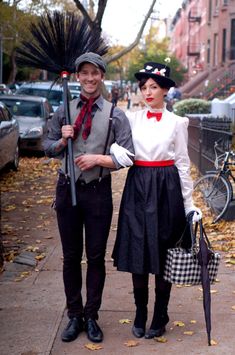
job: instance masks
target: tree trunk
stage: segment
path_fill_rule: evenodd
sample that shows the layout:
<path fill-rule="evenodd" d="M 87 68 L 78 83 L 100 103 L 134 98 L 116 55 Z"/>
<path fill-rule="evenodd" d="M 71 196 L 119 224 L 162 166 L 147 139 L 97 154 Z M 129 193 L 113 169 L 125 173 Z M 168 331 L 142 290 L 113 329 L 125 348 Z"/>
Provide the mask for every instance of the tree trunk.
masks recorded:
<path fill-rule="evenodd" d="M 14 48 L 10 56 L 11 69 L 12 68 L 8 79 L 7 82 L 9 84 L 11 84 L 15 82 L 15 80 L 17 72 L 17 67 L 15 58 L 16 52 L 16 51 Z"/>

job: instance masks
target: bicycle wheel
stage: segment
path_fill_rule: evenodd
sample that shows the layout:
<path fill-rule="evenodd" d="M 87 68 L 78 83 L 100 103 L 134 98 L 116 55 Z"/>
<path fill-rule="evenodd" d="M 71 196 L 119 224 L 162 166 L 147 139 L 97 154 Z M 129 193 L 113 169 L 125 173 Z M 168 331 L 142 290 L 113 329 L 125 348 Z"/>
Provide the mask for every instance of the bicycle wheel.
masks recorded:
<path fill-rule="evenodd" d="M 212 223 L 216 223 L 224 214 L 232 197 L 232 187 L 230 181 L 225 177 L 212 172 L 205 175 L 200 178 L 196 181 L 194 186 L 193 197 L 195 204 L 201 207 L 203 211 L 204 216 L 210 218 Z"/>

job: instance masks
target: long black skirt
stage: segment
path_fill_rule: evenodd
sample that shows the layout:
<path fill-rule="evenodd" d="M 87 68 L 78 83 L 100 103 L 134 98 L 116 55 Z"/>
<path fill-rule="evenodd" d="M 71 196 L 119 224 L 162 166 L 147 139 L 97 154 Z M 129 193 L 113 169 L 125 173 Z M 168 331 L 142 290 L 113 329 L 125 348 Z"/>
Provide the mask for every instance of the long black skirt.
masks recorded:
<path fill-rule="evenodd" d="M 149 273 L 162 275 L 164 267 L 166 254 L 167 249 L 175 246 L 176 242 L 183 236 L 184 246 L 190 246 L 190 238 L 189 229 L 186 223 L 185 213 L 179 175 L 178 170 L 176 166 L 156 167 L 146 167 L 134 166 L 129 169 L 121 202 L 119 215 L 117 235 L 112 256 L 114 260 L 114 265 L 120 271 L 124 271 L 139 274 L 145 274 Z"/>

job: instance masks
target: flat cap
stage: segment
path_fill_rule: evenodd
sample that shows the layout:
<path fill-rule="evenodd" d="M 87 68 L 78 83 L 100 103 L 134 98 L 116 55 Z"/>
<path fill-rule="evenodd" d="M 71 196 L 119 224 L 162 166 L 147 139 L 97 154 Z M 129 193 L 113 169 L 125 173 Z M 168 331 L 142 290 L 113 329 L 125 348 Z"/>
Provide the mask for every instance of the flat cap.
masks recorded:
<path fill-rule="evenodd" d="M 101 69 L 105 74 L 106 70 L 106 64 L 101 56 L 96 53 L 91 52 L 87 52 L 78 57 L 75 62 L 76 71 L 79 71 L 80 67 L 83 63 L 90 63 Z"/>

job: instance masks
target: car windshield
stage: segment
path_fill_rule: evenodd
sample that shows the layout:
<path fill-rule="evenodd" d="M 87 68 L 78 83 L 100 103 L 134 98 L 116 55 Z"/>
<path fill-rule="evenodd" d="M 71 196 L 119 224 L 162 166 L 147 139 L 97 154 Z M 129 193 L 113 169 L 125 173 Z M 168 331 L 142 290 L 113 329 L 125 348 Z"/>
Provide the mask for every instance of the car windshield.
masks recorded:
<path fill-rule="evenodd" d="M 70 90 L 72 90 L 81 91 L 81 87 L 80 84 L 70 84 L 69 82 L 68 86 Z"/>
<path fill-rule="evenodd" d="M 21 94 L 37 96 L 39 96 L 47 98 L 49 102 L 50 102 L 52 106 L 59 106 L 61 103 L 63 99 L 62 94 L 62 90 L 60 91 L 43 89 L 33 88 L 20 88 L 18 92 Z"/>
<path fill-rule="evenodd" d="M 40 103 L 41 102 L 37 102 L 22 100 L 24 101 L 16 100 L 4 100 L 3 102 L 5 103 L 11 113 L 16 116 L 22 116 L 39 117 L 43 117 L 42 107 Z"/>

